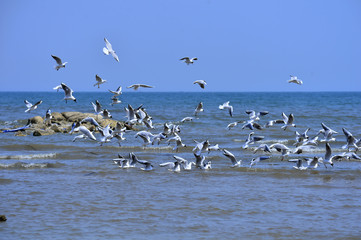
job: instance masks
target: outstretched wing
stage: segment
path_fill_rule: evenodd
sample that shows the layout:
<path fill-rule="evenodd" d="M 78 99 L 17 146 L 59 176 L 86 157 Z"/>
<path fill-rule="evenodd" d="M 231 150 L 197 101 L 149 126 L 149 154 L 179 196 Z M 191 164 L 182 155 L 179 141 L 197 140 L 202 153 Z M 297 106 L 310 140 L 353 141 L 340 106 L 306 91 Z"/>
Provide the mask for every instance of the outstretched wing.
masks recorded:
<path fill-rule="evenodd" d="M 62 61 L 59 57 L 52 55 L 51 55 L 55 61 L 56 61 L 58 65 L 62 65 Z"/>

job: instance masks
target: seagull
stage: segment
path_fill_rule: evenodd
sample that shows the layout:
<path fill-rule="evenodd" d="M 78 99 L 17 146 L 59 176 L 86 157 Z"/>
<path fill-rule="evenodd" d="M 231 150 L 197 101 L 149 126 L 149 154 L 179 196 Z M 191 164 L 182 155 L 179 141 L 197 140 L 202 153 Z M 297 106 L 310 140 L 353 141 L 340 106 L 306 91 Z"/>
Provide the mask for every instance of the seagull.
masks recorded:
<path fill-rule="evenodd" d="M 45 115 L 43 123 L 47 123 L 45 122 L 51 123 L 51 119 L 54 117 L 51 115 L 51 111 L 50 108 L 46 111 L 46 115 Z"/>
<path fill-rule="evenodd" d="M 281 152 L 282 156 L 281 161 L 283 161 L 284 157 L 289 154 L 290 150 L 288 147 L 283 144 L 279 143 L 274 143 L 276 144 L 273 144 L 268 148 L 272 149 L 274 148 L 275 149 L 279 152 Z"/>
<path fill-rule="evenodd" d="M 123 102 L 116 97 L 114 96 L 111 98 L 112 102 L 110 105 L 113 106 L 115 104 L 119 104 Z"/>
<path fill-rule="evenodd" d="M 243 146 L 242 147 L 243 149 L 247 149 L 248 148 L 250 144 L 254 144 L 256 142 L 264 139 L 264 136 L 253 136 L 254 132 L 251 132 L 248 136 Z"/>
<path fill-rule="evenodd" d="M 306 167 L 309 168 L 316 169 L 318 166 L 319 162 L 320 162 L 318 157 L 314 157 L 312 158 L 304 158 L 307 162 L 308 166 Z"/>
<path fill-rule="evenodd" d="M 67 104 L 67 100 L 74 100 L 72 101 L 76 102 L 76 98 L 74 97 L 73 97 L 72 93 L 73 95 L 73 90 L 63 83 L 61 83 L 61 88 L 64 90 L 65 96 L 63 100 L 65 100 Z"/>
<path fill-rule="evenodd" d="M 295 162 L 296 164 L 297 165 L 292 167 L 299 170 L 306 170 L 307 168 L 308 167 L 304 167 L 302 164 L 302 159 L 289 159 L 288 162 Z"/>
<path fill-rule="evenodd" d="M 149 139 L 152 137 L 154 137 L 154 135 L 149 132 L 145 131 L 139 131 L 135 136 L 136 139 L 139 136 L 144 142 L 144 146 L 148 145 L 149 144 L 153 142 Z"/>
<path fill-rule="evenodd" d="M 199 154 L 203 151 L 208 151 L 208 148 L 210 144 L 208 140 L 206 140 L 202 142 L 198 142 L 195 140 L 193 141 L 197 144 L 196 145 L 193 149 L 193 153 L 194 152 L 198 154 Z"/>
<path fill-rule="evenodd" d="M 241 123 L 239 122 L 231 122 L 233 123 L 229 123 L 226 128 L 228 130 L 229 130 L 238 125 L 238 123 Z"/>
<path fill-rule="evenodd" d="M 258 162 L 269 159 L 271 157 L 267 156 L 259 156 L 261 157 L 253 158 L 250 163 L 250 167 L 249 168 L 253 167 L 252 166 L 257 164 Z"/>
<path fill-rule="evenodd" d="M 180 163 L 184 170 L 191 170 L 193 165 L 197 165 L 196 164 L 195 162 L 189 162 L 189 161 L 185 159 L 174 155 L 173 157 Z"/>
<path fill-rule="evenodd" d="M 108 81 L 106 80 L 105 80 L 100 77 L 96 74 L 95 77 L 97 82 L 92 86 L 94 86 L 98 85 L 98 88 L 100 88 L 100 84 L 102 84 Z"/>
<path fill-rule="evenodd" d="M 212 168 L 211 165 L 211 161 L 205 162 L 205 157 L 203 156 L 201 161 L 200 164 L 199 168 L 203 170 L 208 170 Z"/>
<path fill-rule="evenodd" d="M 205 84 L 206 86 L 207 84 L 205 80 L 197 80 L 192 83 L 194 84 L 198 84 L 203 90 L 205 88 Z"/>
<path fill-rule="evenodd" d="M 182 165 L 177 161 L 173 162 L 167 162 L 159 164 L 160 167 L 168 167 L 168 170 L 171 171 L 176 172 L 180 172 L 181 170 L 180 166 Z"/>
<path fill-rule="evenodd" d="M 224 156 L 228 157 L 231 161 L 232 163 L 231 167 L 233 168 L 234 167 L 240 167 L 242 162 L 242 160 L 236 160 L 235 156 L 232 153 L 225 149 L 223 149 L 223 152 Z"/>
<path fill-rule="evenodd" d="M 102 112 L 102 114 L 104 118 L 104 119 L 108 119 L 112 118 L 112 116 L 107 109 L 104 109 Z"/>
<path fill-rule="evenodd" d="M 261 125 L 258 123 L 254 121 L 256 120 L 250 119 L 252 120 L 248 120 L 242 127 L 242 129 L 246 128 L 246 127 L 250 129 L 250 130 L 254 130 L 254 128 L 259 129 L 257 130 L 261 130 L 263 129 Z M 244 121 L 241 122 L 244 123 Z"/>
<path fill-rule="evenodd" d="M 192 64 L 193 64 L 195 60 L 199 60 L 195 57 L 193 58 L 186 57 L 181 58 L 180 60 L 185 62 L 187 65 Z"/>
<path fill-rule="evenodd" d="M 55 61 L 56 61 L 58 65 L 56 66 L 55 67 L 55 68 L 57 71 L 61 68 L 65 68 L 65 65 L 68 63 L 66 62 L 63 63 L 61 59 L 59 57 L 52 55 L 51 55 Z"/>
<path fill-rule="evenodd" d="M 52 89 L 57 90 L 58 93 L 59 89 L 62 89 L 62 85 L 59 85 L 55 87 Z"/>
<path fill-rule="evenodd" d="M 193 121 L 194 118 L 192 117 L 186 117 L 181 120 L 182 123 L 187 122 Z"/>
<path fill-rule="evenodd" d="M 276 120 L 272 120 L 268 121 L 265 125 L 265 128 L 268 128 L 274 125 L 275 124 L 284 124 L 284 120 L 278 119 Z"/>
<path fill-rule="evenodd" d="M 106 45 L 107 46 L 103 48 L 103 52 L 106 56 L 107 55 L 111 54 L 118 63 L 119 61 L 119 59 L 116 53 L 113 49 L 112 46 L 109 41 L 105 38 L 104 39 Z"/>
<path fill-rule="evenodd" d="M 246 115 L 247 113 L 251 121 L 252 120 L 256 121 L 260 120 L 260 116 L 264 116 L 268 114 L 270 112 L 266 111 L 262 111 L 257 113 L 253 110 L 246 110 L 245 113 L 246 111 Z"/>
<path fill-rule="evenodd" d="M 96 141 L 96 139 L 92 132 L 88 131 L 90 130 L 88 129 L 84 126 L 80 126 L 80 123 L 73 123 L 71 131 L 68 133 L 72 134 L 74 132 L 80 131 L 84 135 L 90 139 Z"/>
<path fill-rule="evenodd" d="M 271 153 L 270 147 L 266 144 L 261 144 L 260 146 L 255 149 L 253 153 L 255 154 L 257 151 L 262 150 L 265 152 Z"/>
<path fill-rule="evenodd" d="M 298 133 L 298 131 L 295 131 L 296 137 L 296 142 L 292 145 L 295 145 L 297 147 L 301 145 L 306 142 L 309 138 L 309 135 L 308 137 L 307 132 L 311 129 L 309 128 L 302 134 Z"/>
<path fill-rule="evenodd" d="M 321 142 L 326 142 L 335 141 L 336 139 L 332 137 L 333 134 L 337 134 L 338 133 L 327 126 L 323 123 L 321 123 L 321 125 L 323 129 L 319 130 L 318 136 L 319 134 L 323 134 L 324 135 L 324 139 L 321 140 Z"/>
<path fill-rule="evenodd" d="M 288 83 L 294 83 L 300 85 L 304 84 L 303 83 L 303 81 L 302 80 L 297 78 L 297 76 L 294 76 L 290 75 L 290 80 L 289 78 Z"/>
<path fill-rule="evenodd" d="M 357 144 L 361 141 L 359 140 L 357 140 L 347 129 L 343 128 L 342 129 L 346 137 L 346 145 L 344 145 L 343 144 L 342 149 L 348 149 L 350 152 L 350 148 L 354 148 L 357 151 L 359 148 Z"/>
<path fill-rule="evenodd" d="M 85 118 L 79 122 L 81 123 L 88 122 L 97 127 L 101 127 L 99 124 L 94 118 L 90 117 L 87 117 Z"/>
<path fill-rule="evenodd" d="M 114 91 L 108 89 L 108 91 L 114 94 L 114 97 L 116 97 L 122 94 L 122 87 L 120 86 Z"/>
<path fill-rule="evenodd" d="M 153 86 L 151 86 L 144 84 L 133 84 L 127 87 L 128 88 L 133 88 L 135 90 L 139 90 L 137 89 L 141 87 L 146 88 L 153 88 Z"/>
<path fill-rule="evenodd" d="M 98 100 L 96 100 L 95 105 L 92 101 L 91 103 L 93 107 L 95 112 L 97 115 L 102 113 L 103 111 L 102 107 Z"/>
<path fill-rule="evenodd" d="M 228 101 L 226 102 L 221 105 L 219 105 L 219 109 L 223 110 L 224 109 L 228 109 L 229 114 L 232 118 L 233 114 L 233 106 L 229 105 L 230 101 Z"/>
<path fill-rule="evenodd" d="M 282 116 L 284 121 L 284 126 L 281 127 L 281 129 L 286 130 L 288 126 L 289 127 L 296 127 L 296 125 L 292 122 L 294 121 L 294 117 L 292 113 L 287 117 L 284 112 L 283 114 L 282 112 Z"/>
<path fill-rule="evenodd" d="M 149 171 L 153 170 L 153 165 L 149 162 L 145 160 L 137 160 L 139 164 L 140 163 L 144 165 L 146 166 L 143 168 L 140 169 L 144 171 Z"/>
<path fill-rule="evenodd" d="M 197 168 L 201 167 L 201 163 L 204 162 L 205 158 L 205 156 L 201 156 L 200 154 L 193 153 L 196 159 L 196 167 L 199 167 Z"/>
<path fill-rule="evenodd" d="M 34 104 L 31 103 L 26 100 L 24 100 L 24 102 L 27 108 L 25 111 L 25 112 L 29 112 L 33 110 L 37 109 L 37 108 L 42 102 L 42 100 L 41 100 Z"/>
<path fill-rule="evenodd" d="M 219 146 L 219 144 L 216 144 L 212 146 L 209 146 L 207 150 L 209 155 L 210 151 L 220 151 L 221 149 Z"/>
<path fill-rule="evenodd" d="M 325 168 L 327 168 L 326 164 L 328 164 L 332 166 L 332 168 L 334 164 L 333 163 L 333 159 L 334 157 L 332 155 L 332 150 L 328 142 L 327 141 L 325 146 L 326 148 L 325 158 L 324 159 L 320 158 L 319 161 L 324 164 Z"/>
<path fill-rule="evenodd" d="M 197 106 L 194 112 L 194 115 L 197 116 L 199 112 L 203 112 L 204 111 L 203 107 L 203 103 L 201 101 Z"/>

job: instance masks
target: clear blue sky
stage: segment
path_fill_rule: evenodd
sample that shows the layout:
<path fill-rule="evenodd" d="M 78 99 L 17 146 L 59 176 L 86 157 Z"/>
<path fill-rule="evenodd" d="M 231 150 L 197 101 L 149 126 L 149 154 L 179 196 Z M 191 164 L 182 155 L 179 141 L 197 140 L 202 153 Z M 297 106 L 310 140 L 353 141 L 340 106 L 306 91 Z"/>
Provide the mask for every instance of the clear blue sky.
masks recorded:
<path fill-rule="evenodd" d="M 155 86 L 155 89 L 145 89 L 140 91 L 201 91 L 199 87 L 192 84 L 194 80 L 203 79 L 209 83 L 204 91 L 361 91 L 361 1 L 357 0 L 274 1 L 264 0 L 247 1 L 235 0 L 164 0 L 74 1 L 2 0 L 0 4 L 0 64 L 1 80 L 0 91 L 52 91 L 53 87 L 63 82 L 76 91 L 107 91 L 120 85 L 124 88 L 133 83 L 143 83 Z M 119 64 L 112 57 L 103 55 L 104 36 L 111 42 L 120 59 Z M 55 61 L 51 58 L 51 54 L 58 56 L 68 63 L 65 69 L 54 70 Z M 178 60 L 184 56 L 195 57 L 199 59 L 195 64 L 188 66 Z M 305 83 L 301 86 L 287 83 L 290 74 L 298 76 Z M 96 73 L 108 81 L 99 88 L 93 87 Z"/>

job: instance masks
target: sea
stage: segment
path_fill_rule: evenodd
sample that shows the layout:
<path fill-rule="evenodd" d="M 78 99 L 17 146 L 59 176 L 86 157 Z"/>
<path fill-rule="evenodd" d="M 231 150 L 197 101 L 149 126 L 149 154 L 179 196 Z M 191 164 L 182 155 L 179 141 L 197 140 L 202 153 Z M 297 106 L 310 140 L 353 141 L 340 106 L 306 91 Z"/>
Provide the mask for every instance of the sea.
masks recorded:
<path fill-rule="evenodd" d="M 320 164 L 317 169 L 297 170 L 289 159 L 299 159 L 325 156 L 325 142 L 319 142 L 317 146 L 300 154 L 291 153 L 282 160 L 281 154 L 274 150 L 270 153 L 260 151 L 254 153 L 255 148 L 262 144 L 282 143 L 294 151 L 295 131 L 302 133 L 309 127 L 308 135 L 314 138 L 322 128 L 321 122 L 336 131 L 335 141 L 330 142 L 333 155 L 345 152 L 346 138 L 341 128 L 345 128 L 357 138 L 361 138 L 361 92 L 152 92 L 145 89 L 132 92 L 124 92 L 119 98 L 123 103 L 111 106 L 111 92 L 74 92 L 77 102 L 65 102 L 63 92 L 0 92 L 0 129 L 10 129 L 25 125 L 28 119 L 35 116 L 44 116 L 48 107 L 53 112 L 79 111 L 93 113 L 91 102 L 98 100 L 111 114 L 115 120 L 126 121 L 125 107 L 130 104 L 134 109 L 142 105 L 152 118 L 154 129 L 148 129 L 143 125 L 134 126 L 138 131 L 144 130 L 156 134 L 162 132 L 164 124 L 179 125 L 180 131 L 179 135 L 186 146 L 173 151 L 174 142 L 168 144 L 166 139 L 155 145 L 145 144 L 136 134 L 136 130 L 126 132 L 120 146 L 116 140 L 104 144 L 86 139 L 72 141 L 76 134 L 62 133 L 45 136 L 17 136 L 12 132 L 0 133 L 0 215 L 6 215 L 7 222 L 0 222 L 0 239 L 361 239 L 361 161 L 356 159 L 334 161 L 333 167 Z M 201 152 L 207 161 L 211 161 L 213 167 L 208 170 L 194 168 L 190 171 L 174 172 L 158 164 L 174 161 L 173 155 L 195 162 L 193 151 L 197 142 L 209 141 L 212 146 L 216 144 L 234 154 L 242 163 L 241 167 L 232 168 L 230 160 L 220 151 Z M 258 130 L 242 129 L 242 123 L 229 130 L 225 129 L 229 123 L 249 119 L 246 110 L 269 111 L 267 115 L 260 117 L 259 124 L 263 126 L 270 120 L 282 119 L 282 113 L 293 114 L 296 127 L 281 129 L 282 123 Z M 152 171 L 143 171 L 140 163 L 134 168 L 122 169 L 112 161 L 120 155 L 126 157 L 132 152 L 141 160 L 150 161 L 154 167 Z M 241 147 L 251 132 L 264 138 L 245 149 Z M 234 107 L 233 118 L 224 110 L 220 110 L 218 106 L 228 101 Z M 32 103 L 44 101 L 36 110 L 26 113 L 25 99 Z M 249 168 L 251 160 L 260 156 L 271 157 Z M 194 111 L 199 102 L 203 102 L 204 111 L 194 116 Z M 185 117 L 194 117 L 191 122 L 180 122 Z M 95 132 L 95 137 L 99 140 L 100 134 Z"/>

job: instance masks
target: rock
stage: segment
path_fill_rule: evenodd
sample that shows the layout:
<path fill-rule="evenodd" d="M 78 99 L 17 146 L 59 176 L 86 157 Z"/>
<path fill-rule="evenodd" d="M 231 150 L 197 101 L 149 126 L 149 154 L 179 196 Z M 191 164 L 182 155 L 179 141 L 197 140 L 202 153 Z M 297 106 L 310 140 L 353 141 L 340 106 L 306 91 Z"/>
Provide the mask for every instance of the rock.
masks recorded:
<path fill-rule="evenodd" d="M 58 133 L 63 132 L 61 128 L 58 127 L 60 126 L 53 124 L 55 125 L 53 125 L 49 128 L 54 131 L 56 133 Z"/>
<path fill-rule="evenodd" d="M 60 113 L 59 112 L 56 112 L 52 113 L 52 122 L 58 122 L 66 120 L 64 116 Z"/>
<path fill-rule="evenodd" d="M 54 131 L 50 129 L 44 130 L 38 129 L 39 130 L 35 130 L 33 133 L 33 136 L 42 136 L 51 135 L 55 133 Z"/>
<path fill-rule="evenodd" d="M 7 219 L 5 215 L 0 215 L 0 221 L 7 221 Z"/>
<path fill-rule="evenodd" d="M 27 136 L 27 135 L 26 131 L 19 131 L 15 132 L 14 136 Z"/>
<path fill-rule="evenodd" d="M 36 117 L 30 118 L 30 123 L 35 124 L 42 124 L 43 122 L 43 118 L 39 116 L 34 116 Z"/>
<path fill-rule="evenodd" d="M 109 124 L 111 128 L 115 128 L 116 125 L 118 121 L 111 119 L 104 119 L 98 123 L 103 127 L 105 127 Z"/>
<path fill-rule="evenodd" d="M 63 112 L 62 114 L 66 120 L 66 121 L 71 122 L 81 121 L 82 120 L 87 117 L 93 117 L 95 120 L 100 121 L 104 118 L 103 117 L 99 115 L 97 116 L 94 114 L 90 113 L 72 112 Z"/>

